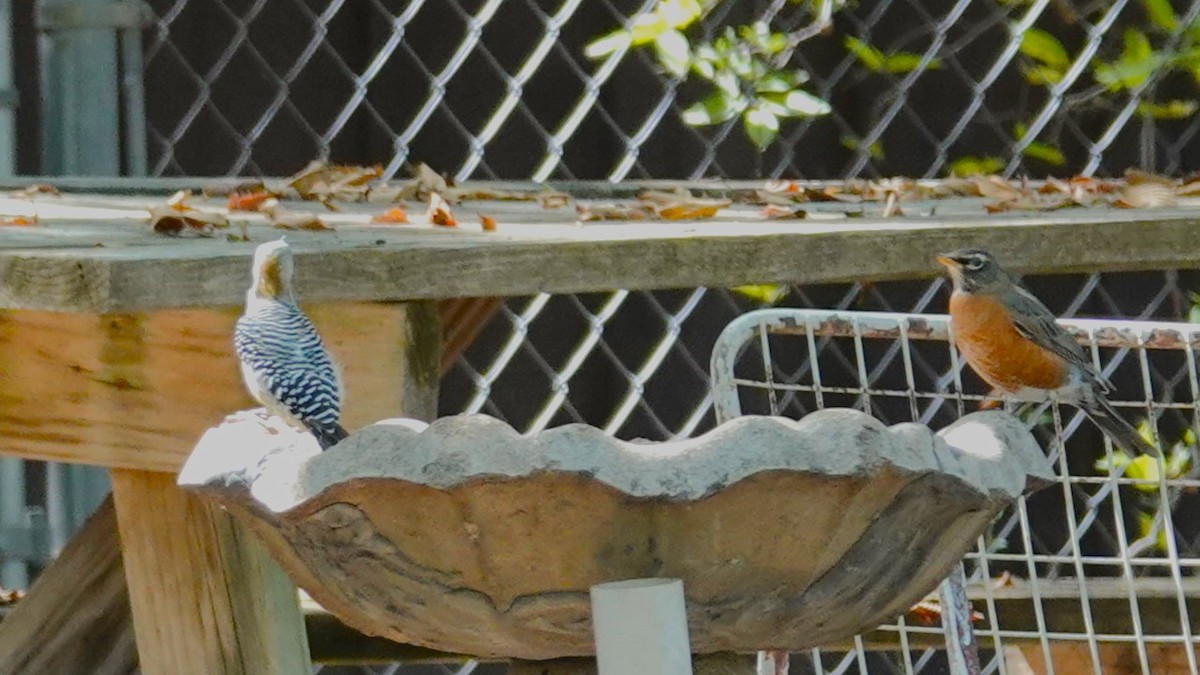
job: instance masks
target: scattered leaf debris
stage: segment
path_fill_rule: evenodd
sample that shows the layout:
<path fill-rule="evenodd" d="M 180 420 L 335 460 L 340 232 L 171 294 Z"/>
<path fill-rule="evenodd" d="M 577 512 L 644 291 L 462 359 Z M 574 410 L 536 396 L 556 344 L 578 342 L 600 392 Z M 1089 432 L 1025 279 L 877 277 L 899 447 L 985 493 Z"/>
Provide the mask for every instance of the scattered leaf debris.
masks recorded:
<path fill-rule="evenodd" d="M 320 202 L 328 208 L 336 210 L 333 200 L 358 201 L 365 199 L 370 190 L 370 184 L 381 177 L 383 172 L 382 164 L 369 167 L 329 164 L 322 161 L 314 161 L 288 180 L 287 187 L 294 191 L 301 199 Z"/>
<path fill-rule="evenodd" d="M 929 626 L 936 626 L 941 625 L 942 609 L 939 602 L 935 599 L 928 599 L 919 603 L 908 611 L 907 618 L 921 624 Z M 971 619 L 972 623 L 984 620 L 984 615 L 972 608 L 971 613 Z"/>
<path fill-rule="evenodd" d="M 495 219 L 489 216 L 480 214 L 481 227 L 483 231 L 489 232 L 496 231 L 497 227 L 497 223 Z"/>
<path fill-rule="evenodd" d="M 188 205 L 187 201 L 191 196 L 191 191 L 181 190 L 172 195 L 163 203 L 149 209 L 149 221 L 154 232 L 162 234 L 177 235 L 187 231 L 203 235 L 211 234 L 213 230 L 227 228 L 230 224 L 228 217 L 221 213 L 196 209 Z"/>
<path fill-rule="evenodd" d="M 272 209 L 269 214 L 268 219 L 272 227 L 279 229 L 321 231 L 331 231 L 335 229 L 326 223 L 317 215 L 303 212 L 288 212 L 277 209 Z"/>
<path fill-rule="evenodd" d="M 227 207 L 229 211 L 241 211 L 254 212 L 262 210 L 265 203 L 272 199 L 277 199 L 278 195 L 267 190 L 260 182 L 259 184 L 235 188 L 228 193 Z"/>
<path fill-rule="evenodd" d="M 1121 208 L 1162 208 L 1175 206 L 1178 202 L 1173 184 L 1168 185 L 1157 181 L 1145 181 L 1131 184 L 1118 194 L 1112 205 Z"/>
<path fill-rule="evenodd" d="M 718 211 L 731 205 L 732 199 L 710 199 L 698 198 L 687 189 L 677 188 L 671 191 L 648 190 L 639 195 L 640 202 L 651 210 L 657 217 L 668 220 L 694 220 L 712 218 Z"/>
<path fill-rule="evenodd" d="M 643 206 L 612 203 L 592 203 L 590 204 L 576 204 L 577 221 L 582 222 L 617 220 L 650 220 L 653 214 Z"/>
<path fill-rule="evenodd" d="M 428 222 L 434 225 L 446 227 L 457 227 L 457 222 L 447 201 L 438 193 L 430 193 L 429 202 L 427 213 Z"/>
<path fill-rule="evenodd" d="M 406 211 L 402 207 L 396 206 L 376 215 L 371 218 L 371 223 L 404 224 L 409 222 Z"/>
<path fill-rule="evenodd" d="M 32 184 L 22 189 L 11 192 L 10 196 L 17 198 L 31 199 L 36 196 L 41 195 L 51 195 L 55 196 L 60 195 L 60 191 L 54 186 L 49 184 L 39 183 L 37 184 Z"/>

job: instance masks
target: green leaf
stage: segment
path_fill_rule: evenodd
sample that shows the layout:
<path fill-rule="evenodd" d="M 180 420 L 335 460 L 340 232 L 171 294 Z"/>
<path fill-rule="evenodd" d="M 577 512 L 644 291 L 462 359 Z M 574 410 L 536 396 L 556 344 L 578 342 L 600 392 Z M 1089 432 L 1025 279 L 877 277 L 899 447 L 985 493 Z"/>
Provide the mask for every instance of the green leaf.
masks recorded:
<path fill-rule="evenodd" d="M 1004 161 L 996 157 L 984 157 L 964 156 L 950 162 L 947 169 L 947 173 L 952 176 L 965 177 L 976 175 L 987 175 L 994 174 L 1003 169 L 1005 165 Z"/>
<path fill-rule="evenodd" d="M 1176 479 L 1185 476 L 1190 471 L 1192 454 L 1190 448 L 1185 445 L 1179 445 L 1168 456 L 1166 462 L 1166 474 L 1169 479 Z"/>
<path fill-rule="evenodd" d="M 746 285 L 735 287 L 732 290 L 737 293 L 765 305 L 774 305 L 787 296 L 790 292 L 790 287 L 785 285 L 765 284 L 758 284 L 754 285 Z"/>
<path fill-rule="evenodd" d="M 733 118 L 740 112 L 738 102 L 720 91 L 715 91 L 703 100 L 691 106 L 682 112 L 682 118 L 685 123 L 692 126 L 706 126 L 721 123 Z"/>
<path fill-rule="evenodd" d="M 1188 316 L 1188 321 L 1194 323 L 1200 323 L 1200 294 L 1192 293 L 1189 297 L 1191 304 Z"/>
<path fill-rule="evenodd" d="M 877 72 L 881 72 L 885 66 L 886 58 L 881 51 L 863 41 L 852 36 L 845 37 L 845 45 L 850 52 L 866 67 L 870 70 Z"/>
<path fill-rule="evenodd" d="M 1036 141 L 1033 141 L 1024 149 L 1022 154 L 1027 157 L 1034 159 L 1056 166 L 1061 166 L 1065 164 L 1066 160 L 1062 152 L 1058 149 L 1048 144 Z"/>
<path fill-rule="evenodd" d="M 659 12 L 655 11 L 638 17 L 634 20 L 630 30 L 632 38 L 632 45 L 637 46 L 648 44 L 656 40 L 664 31 L 669 30 L 670 26 L 666 20 Z"/>
<path fill-rule="evenodd" d="M 755 91 L 759 93 L 782 93 L 791 91 L 794 87 L 793 81 L 787 74 L 780 72 L 774 72 L 767 75 L 755 84 Z"/>
<path fill-rule="evenodd" d="M 883 69 L 889 73 L 902 74 L 917 70 L 923 57 L 919 54 L 904 52 L 898 52 L 885 57 L 883 65 Z M 925 70 L 935 70 L 941 67 L 940 59 L 932 58 L 925 67 Z"/>
<path fill-rule="evenodd" d="M 1141 85 L 1163 62 L 1163 57 L 1155 52 L 1145 34 L 1135 29 L 1126 29 L 1123 35 L 1124 47 L 1120 58 L 1110 63 L 1100 63 L 1094 67 L 1093 75 L 1098 82 L 1114 92 L 1124 89 L 1132 89 Z"/>
<path fill-rule="evenodd" d="M 1028 28 L 1022 36 L 1020 48 L 1021 53 L 1030 58 L 1061 73 L 1070 66 L 1070 56 L 1059 40 L 1053 35 L 1041 29 L 1035 28 Z"/>
<path fill-rule="evenodd" d="M 1056 84 L 1062 80 L 1065 72 L 1054 67 L 1043 65 L 1029 66 L 1022 67 L 1022 71 L 1025 77 L 1026 81 L 1035 86 L 1050 85 Z"/>
<path fill-rule="evenodd" d="M 1149 19 L 1152 24 L 1164 32 L 1171 33 L 1177 29 L 1179 22 L 1169 0 L 1141 0 Z"/>
<path fill-rule="evenodd" d="M 1154 515 L 1149 513 L 1142 512 L 1138 514 L 1139 532 L 1139 538 L 1144 538 L 1149 537 L 1157 528 L 1157 534 L 1155 543 L 1158 550 L 1164 552 L 1168 550 L 1166 535 L 1166 528 L 1160 527 L 1156 527 Z"/>
<path fill-rule="evenodd" d="M 885 159 L 884 149 L 881 141 L 876 141 L 870 145 L 867 151 L 869 156 L 873 159 L 878 161 Z M 851 150 L 858 150 L 861 146 L 861 142 L 857 139 L 850 136 L 843 136 L 840 140 L 843 146 Z"/>
<path fill-rule="evenodd" d="M 1152 46 L 1148 37 L 1142 32 L 1132 28 L 1127 28 L 1123 34 L 1124 49 L 1122 55 L 1122 59 L 1128 59 L 1132 61 L 1144 61 L 1149 59 L 1155 55 Z"/>
<path fill-rule="evenodd" d="M 704 14 L 704 7 L 696 0 L 661 0 L 655 11 L 671 29 L 683 29 L 690 25 Z"/>
<path fill-rule="evenodd" d="M 601 59 L 619 50 L 627 48 L 632 44 L 632 35 L 626 29 L 619 29 L 594 40 L 585 47 L 584 54 L 588 59 Z"/>
<path fill-rule="evenodd" d="M 1156 103 L 1145 101 L 1139 103 L 1137 109 L 1138 114 L 1144 117 L 1156 119 L 1184 119 L 1189 118 L 1198 110 L 1198 103 L 1193 100 L 1180 100 L 1176 99 L 1165 103 Z"/>
<path fill-rule="evenodd" d="M 1139 481 L 1132 486 L 1143 492 L 1157 492 L 1159 488 L 1158 483 L 1160 475 L 1160 466 L 1158 458 L 1150 455 L 1140 455 L 1131 461 L 1125 471 L 1125 477 L 1134 479 Z"/>
<path fill-rule="evenodd" d="M 804 117 L 825 115 L 831 112 L 831 106 L 825 101 L 807 92 L 800 90 L 794 90 L 783 94 L 767 94 L 762 97 L 761 101 L 774 115 L 782 117 Z"/>
<path fill-rule="evenodd" d="M 670 74 L 678 78 L 684 76 L 689 69 L 691 58 L 689 43 L 683 33 L 677 30 L 668 30 L 657 37 L 654 43 L 657 56 L 659 61 Z"/>
<path fill-rule="evenodd" d="M 754 105 L 747 109 L 743 117 L 744 127 L 748 136 L 760 150 L 766 148 L 779 134 L 779 122 L 777 116 L 765 108 L 759 105 Z"/>
<path fill-rule="evenodd" d="M 742 98 L 742 93 L 740 87 L 740 83 L 736 75 L 732 71 L 722 69 L 717 71 L 712 80 L 717 89 L 732 98 Z"/>

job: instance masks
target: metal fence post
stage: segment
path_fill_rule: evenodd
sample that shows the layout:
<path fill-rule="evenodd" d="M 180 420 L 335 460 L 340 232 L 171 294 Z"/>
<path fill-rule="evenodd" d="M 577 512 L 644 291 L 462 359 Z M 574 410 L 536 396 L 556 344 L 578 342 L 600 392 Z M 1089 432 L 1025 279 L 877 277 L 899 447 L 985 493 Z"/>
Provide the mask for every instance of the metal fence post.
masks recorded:
<path fill-rule="evenodd" d="M 121 77 L 121 57 L 141 48 L 137 32 L 144 23 L 146 10 L 140 0 L 43 0 L 38 4 L 37 25 L 42 34 L 42 88 L 45 108 L 43 118 L 43 165 L 46 174 L 119 175 L 122 171 L 122 85 L 127 105 L 141 106 L 141 85 L 132 89 Z M 132 134 L 130 148 L 142 148 L 126 156 L 127 164 L 145 167 L 144 126 L 140 122 L 141 110 L 133 110 L 126 117 L 126 132 Z M 127 77 L 141 79 L 140 53 L 125 68 Z"/>

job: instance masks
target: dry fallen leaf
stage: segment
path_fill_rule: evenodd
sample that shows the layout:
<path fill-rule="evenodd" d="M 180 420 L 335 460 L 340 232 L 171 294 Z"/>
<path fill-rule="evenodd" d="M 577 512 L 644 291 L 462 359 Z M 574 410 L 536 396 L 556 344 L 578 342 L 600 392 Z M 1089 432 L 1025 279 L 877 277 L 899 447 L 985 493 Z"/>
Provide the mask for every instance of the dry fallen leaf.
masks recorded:
<path fill-rule="evenodd" d="M 272 227 L 280 229 L 323 231 L 331 231 L 335 229 L 326 224 L 318 215 L 299 212 L 286 212 L 278 210 L 271 210 L 268 219 Z"/>
<path fill-rule="evenodd" d="M 59 195 L 60 191 L 52 185 L 46 184 L 32 184 L 22 189 L 12 192 L 11 196 L 17 198 L 31 198 L 38 195 Z"/>
<path fill-rule="evenodd" d="M 166 205 L 177 211 L 186 211 L 191 209 L 185 202 L 191 197 L 192 193 L 190 190 L 179 190 L 173 194 L 166 200 Z"/>
<path fill-rule="evenodd" d="M 668 220 L 704 219 L 713 217 L 720 209 L 728 207 L 733 201 L 728 199 L 705 199 L 696 197 L 688 190 L 684 188 L 677 188 L 668 191 L 656 190 L 643 191 L 638 197 L 643 206 L 653 211 L 658 217 Z"/>
<path fill-rule="evenodd" d="M 773 205 L 767 205 L 761 210 L 760 215 L 769 220 L 805 219 L 808 215 L 807 211 L 798 207 L 784 207 Z"/>
<path fill-rule="evenodd" d="M 154 232 L 165 234 L 178 234 L 188 229 L 205 235 L 215 229 L 227 228 L 230 223 L 227 217 L 221 213 L 204 211 L 190 207 L 186 202 L 191 195 L 190 191 L 182 190 L 173 194 L 163 203 L 149 209 L 149 221 Z"/>
<path fill-rule="evenodd" d="M 1171 178 L 1137 169 L 1131 168 L 1126 170 L 1124 176 L 1125 180 L 1128 185 L 1157 184 L 1171 188 L 1175 188 L 1175 181 Z"/>
<path fill-rule="evenodd" d="M 941 625 L 942 609 L 939 603 L 934 600 L 925 600 L 912 607 L 907 614 L 907 618 L 928 626 L 932 626 Z M 973 609 L 971 609 L 971 623 L 981 621 L 985 618 L 983 614 Z"/>
<path fill-rule="evenodd" d="M 1175 189 L 1177 195 L 1182 196 L 1193 196 L 1200 195 L 1200 176 L 1193 175 L 1184 179 Z"/>
<path fill-rule="evenodd" d="M 392 207 L 384 212 L 376 215 L 371 218 L 371 223 L 387 223 L 394 224 L 409 223 L 408 218 L 404 209 L 400 207 Z"/>
<path fill-rule="evenodd" d="M 380 165 L 365 167 L 361 166 L 331 165 L 321 161 L 315 161 L 287 180 L 287 185 L 297 193 L 301 199 L 319 201 L 327 207 L 333 209 L 332 200 L 355 201 L 365 199 L 370 189 L 369 184 L 381 176 L 384 168 Z"/>
<path fill-rule="evenodd" d="M 1003 201 L 1014 200 L 1021 196 L 1021 191 L 1007 180 L 999 176 L 993 175 L 986 176 L 974 176 L 969 179 L 980 196 Z"/>
<path fill-rule="evenodd" d="M 576 204 L 576 211 L 578 222 L 610 220 L 647 220 L 652 219 L 652 213 L 639 206 L 615 204 L 593 203 L 595 204 Z"/>
<path fill-rule="evenodd" d="M 495 231 L 497 228 L 497 223 L 495 219 L 489 216 L 480 214 L 481 227 L 483 231 Z"/>
<path fill-rule="evenodd" d="M 535 193 L 535 199 L 543 209 L 564 208 L 570 203 L 570 196 L 564 193 L 550 190 Z"/>
<path fill-rule="evenodd" d="M 39 222 L 36 216 L 29 216 L 20 215 L 16 216 L 7 216 L 0 218 L 0 225 L 9 226 L 35 226 L 39 224 Z"/>
<path fill-rule="evenodd" d="M 453 215 L 449 205 L 441 195 L 435 192 L 430 194 L 429 206 L 427 212 L 427 217 L 429 222 L 434 225 L 448 227 L 457 227 L 457 222 Z"/>
<path fill-rule="evenodd" d="M 246 191 L 234 190 L 229 192 L 227 207 L 229 211 L 248 211 L 253 212 L 261 210 L 265 202 L 275 197 L 260 186 L 259 189 Z"/>
<path fill-rule="evenodd" d="M 1159 208 L 1175 206 L 1177 201 L 1173 186 L 1169 186 L 1158 182 L 1142 182 L 1130 185 L 1117 195 L 1113 205 L 1119 208 Z"/>
<path fill-rule="evenodd" d="M 768 181 L 762 192 L 777 197 L 783 196 L 794 202 L 833 202 L 856 201 L 851 197 L 844 198 L 838 195 L 843 194 L 843 188 L 838 186 L 830 186 L 819 188 L 804 185 L 796 181 L 788 181 Z"/>

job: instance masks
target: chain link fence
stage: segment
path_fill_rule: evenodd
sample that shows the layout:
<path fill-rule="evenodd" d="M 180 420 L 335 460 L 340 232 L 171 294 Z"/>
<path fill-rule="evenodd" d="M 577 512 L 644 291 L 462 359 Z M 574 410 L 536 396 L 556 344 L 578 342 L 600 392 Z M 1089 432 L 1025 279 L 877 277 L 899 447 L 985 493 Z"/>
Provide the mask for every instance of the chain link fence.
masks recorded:
<path fill-rule="evenodd" d="M 597 179 L 802 176 L 812 178 L 891 175 L 939 176 L 958 165 L 1015 173 L 1119 173 L 1130 166 L 1175 173 L 1195 169 L 1196 101 L 1196 17 L 1200 4 L 1158 0 L 1103 2 L 1031 0 L 883 1 L 842 6 L 839 0 L 704 3 L 710 9 L 686 32 L 695 46 L 722 34 L 723 26 L 765 25 L 780 35 L 806 37 L 814 16 L 829 8 L 831 21 L 787 53 L 786 69 L 802 69 L 812 78 L 803 88 L 829 103 L 829 114 L 784 121 L 781 132 L 760 154 L 736 118 L 704 128 L 685 124 L 683 112 L 712 89 L 701 75 L 673 76 L 649 47 L 624 47 L 592 60 L 584 54 L 597 38 L 627 23 L 633 26 L 668 2 L 507 0 L 426 2 L 151 0 L 153 23 L 145 35 L 144 57 L 150 172 L 155 175 L 288 174 L 318 155 L 349 162 L 384 163 L 388 177 L 421 160 L 460 179 Z"/>
<path fill-rule="evenodd" d="M 666 5 L 654 0 L 446 0 L 150 0 L 141 37 L 140 52 L 123 51 L 121 155 L 151 175 L 287 175 L 319 156 L 346 163 L 383 164 L 389 178 L 422 161 L 456 178 L 520 180 L 930 176 L 974 170 L 1012 175 L 1119 174 L 1131 165 L 1177 175 L 1200 166 L 1196 38 L 1200 2 L 1035 0 L 889 0 L 845 5 L 837 0 L 704 3 L 705 13 L 685 29 L 693 49 L 724 37 L 726 26 L 763 26 L 790 38 L 785 68 L 805 70 L 810 79 L 797 87 L 828 105 L 828 114 L 780 118 L 779 134 L 761 148 L 750 135 L 744 110 L 717 124 L 695 127 L 684 114 L 712 94 L 712 81 L 671 71 L 654 45 L 623 45 L 599 58 L 588 58 L 588 46 L 621 26 L 635 27 Z M 665 439 L 700 434 L 714 425 L 708 366 L 712 345 L 727 322 L 756 304 L 726 289 L 667 290 L 510 298 L 444 379 L 440 413 L 484 412 L 531 431 L 578 420 L 625 438 Z M 1061 316 L 1095 315 L 1156 320 L 1186 319 L 1200 276 L 1191 270 L 1031 277 L 1026 283 Z M 1048 579 L 1074 574 L 1075 558 L 1062 552 L 1084 540 L 1115 546 L 1141 540 L 1155 557 L 1158 532 L 1118 518 L 1083 479 L 1069 484 L 1027 529 L 1002 520 L 1001 536 L 1031 535 L 1014 570 L 1033 556 L 1036 576 Z M 944 311 L 945 284 L 929 280 L 878 284 L 842 284 L 792 288 L 783 306 L 921 313 Z M 1139 351 L 1112 356 L 1119 391 L 1139 393 L 1148 372 L 1155 396 L 1190 384 L 1188 365 L 1179 359 L 1138 366 Z M 870 672 L 945 672 L 934 650 L 871 656 Z M 793 672 L 868 672 L 863 654 L 819 654 L 793 663 Z M 913 362 L 928 392 L 946 384 L 946 362 Z M 1073 443 L 1100 449 L 1104 442 L 1089 425 L 1063 419 Z M 1200 558 L 1200 533 L 1175 531 L 1179 560 Z M 855 356 L 834 340 L 820 347 L 834 370 L 852 367 Z M 1047 534 L 1075 502 L 1079 537 Z M 1097 476 L 1093 454 L 1070 455 L 1069 476 Z M 458 673 L 457 666 L 361 669 L 357 672 Z M 1185 412 L 1166 415 L 1171 435 L 1193 427 Z M 1007 672 L 1002 658 L 992 657 L 988 672 Z M 1136 488 L 1124 486 L 1117 493 L 1139 498 Z M 1194 479 L 1188 463 L 1180 487 Z"/>

